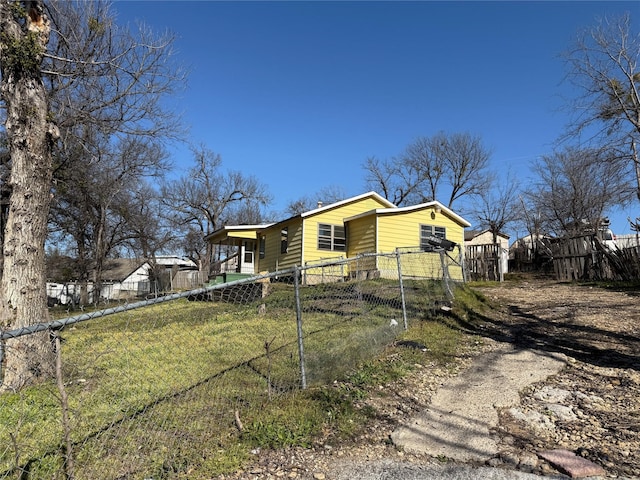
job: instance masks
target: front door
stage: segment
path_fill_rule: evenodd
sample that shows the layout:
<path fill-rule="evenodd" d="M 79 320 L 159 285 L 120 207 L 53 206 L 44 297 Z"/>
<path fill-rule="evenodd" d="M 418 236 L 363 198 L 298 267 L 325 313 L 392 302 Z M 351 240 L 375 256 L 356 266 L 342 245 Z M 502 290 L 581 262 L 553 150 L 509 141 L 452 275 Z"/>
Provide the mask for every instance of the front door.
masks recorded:
<path fill-rule="evenodd" d="M 253 274 L 255 273 L 254 257 L 255 255 L 255 241 L 248 240 L 243 242 L 241 250 L 241 266 L 240 273 Z"/>

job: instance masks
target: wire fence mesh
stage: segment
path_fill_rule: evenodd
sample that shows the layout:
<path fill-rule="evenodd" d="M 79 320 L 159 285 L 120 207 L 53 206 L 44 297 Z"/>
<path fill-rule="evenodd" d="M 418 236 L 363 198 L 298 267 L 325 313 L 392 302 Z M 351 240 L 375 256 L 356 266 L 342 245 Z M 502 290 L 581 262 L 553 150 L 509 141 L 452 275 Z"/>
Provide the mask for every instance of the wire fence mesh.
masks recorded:
<path fill-rule="evenodd" d="M 57 359 L 56 380 L 13 390 L 5 383 L 0 398 L 0 478 L 152 479 L 165 478 L 205 478 L 201 472 L 217 471 L 221 452 L 237 449 L 240 431 L 262 428 L 261 417 L 275 397 L 296 400 L 296 392 L 310 386 L 326 384 L 340 378 L 389 345 L 404 328 L 428 317 L 439 305 L 451 299 L 451 283 L 462 279 L 461 263 L 444 252 L 421 252 L 417 249 L 403 249 L 388 255 L 369 255 L 302 267 L 129 304 L 2 333 L 2 370 L 5 375 L 12 369 L 13 350 L 21 338 L 46 331 Z"/>

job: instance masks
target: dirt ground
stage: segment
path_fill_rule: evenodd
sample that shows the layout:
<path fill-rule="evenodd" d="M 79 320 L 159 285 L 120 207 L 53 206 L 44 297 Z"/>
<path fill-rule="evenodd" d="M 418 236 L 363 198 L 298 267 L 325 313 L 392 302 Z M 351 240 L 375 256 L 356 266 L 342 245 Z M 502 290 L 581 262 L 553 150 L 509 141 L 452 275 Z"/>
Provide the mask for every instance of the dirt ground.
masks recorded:
<path fill-rule="evenodd" d="M 532 281 L 515 284 L 509 283 L 480 290 L 490 301 L 501 305 L 499 318 L 485 320 L 484 327 L 492 338 L 509 341 L 524 348 L 533 348 L 565 354 L 570 362 L 560 373 L 521 393 L 520 414 L 540 413 L 551 420 L 536 426 L 509 411 L 501 412 L 500 435 L 512 442 L 518 448 L 534 452 L 552 448 L 566 448 L 602 466 L 612 476 L 640 476 L 640 289 L 608 289 L 554 282 Z M 549 410 L 551 404 L 565 407 L 557 410 Z M 557 397 L 552 403 L 549 396 Z"/>
<path fill-rule="evenodd" d="M 447 461 L 403 453 L 390 442 L 390 435 L 400 421 L 427 407 L 431 397 L 442 383 L 468 365 L 474 357 L 492 350 L 501 342 L 509 342 L 519 347 L 565 354 L 568 365 L 557 374 L 521 392 L 521 405 L 500 412 L 500 425 L 494 432 L 503 452 L 489 464 L 498 468 L 523 470 L 541 475 L 555 475 L 557 471 L 536 456 L 537 451 L 560 448 L 570 450 L 602 466 L 610 477 L 640 478 L 640 289 L 609 289 L 543 280 L 523 280 L 476 288 L 493 308 L 468 323 L 475 326 L 479 341 L 460 354 L 455 366 L 425 365 L 397 384 L 387 385 L 377 396 L 374 391 L 367 402 L 377 410 L 377 416 L 358 438 L 347 444 L 327 439 L 308 449 L 294 448 L 271 452 L 256 452 L 256 463 L 245 471 L 221 477 L 227 479 L 285 478 L 332 479 L 336 473 L 336 465 L 347 461 L 360 462 L 386 459 L 416 464 Z"/>

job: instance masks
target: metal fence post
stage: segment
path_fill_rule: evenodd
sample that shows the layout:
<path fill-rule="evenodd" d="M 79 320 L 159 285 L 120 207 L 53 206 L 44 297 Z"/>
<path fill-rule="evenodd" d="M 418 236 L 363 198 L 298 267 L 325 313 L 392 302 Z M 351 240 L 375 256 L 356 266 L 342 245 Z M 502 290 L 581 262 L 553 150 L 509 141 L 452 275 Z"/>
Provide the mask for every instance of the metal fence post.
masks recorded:
<path fill-rule="evenodd" d="M 444 285 L 444 289 L 448 299 L 453 301 L 454 295 L 450 285 L 451 279 L 449 271 L 446 252 L 442 249 L 439 253 L 441 262 L 442 272 L 442 280 Z"/>
<path fill-rule="evenodd" d="M 395 254 L 396 255 L 398 272 L 399 284 L 400 289 L 402 310 L 404 329 L 408 330 L 407 312 L 406 309 L 405 294 L 403 282 L 403 278 L 401 264 L 401 255 L 397 248 Z"/>
<path fill-rule="evenodd" d="M 294 269 L 294 288 L 295 302 L 297 325 L 298 343 L 301 377 L 301 381 L 302 389 L 307 389 L 306 375 L 303 339 L 302 320 L 302 315 L 300 295 L 300 279 L 301 269 L 296 266 Z"/>

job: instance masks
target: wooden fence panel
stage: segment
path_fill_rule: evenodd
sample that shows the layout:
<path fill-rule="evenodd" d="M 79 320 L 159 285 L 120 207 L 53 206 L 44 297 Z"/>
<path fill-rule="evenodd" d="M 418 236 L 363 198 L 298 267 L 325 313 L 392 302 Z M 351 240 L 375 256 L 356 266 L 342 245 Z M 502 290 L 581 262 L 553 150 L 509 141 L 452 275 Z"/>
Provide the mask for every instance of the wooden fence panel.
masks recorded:
<path fill-rule="evenodd" d="M 502 248 L 500 244 L 484 244 L 480 245 L 469 245 L 465 247 L 465 267 L 468 280 L 483 281 L 499 281 L 502 279 L 501 270 L 501 254 Z"/>
<path fill-rule="evenodd" d="M 590 268 L 593 263 L 592 259 L 594 250 L 592 236 L 581 236 L 568 238 L 554 239 L 551 242 L 551 246 L 553 258 L 554 272 L 558 280 L 563 281 L 568 281 L 588 279 L 590 275 Z"/>
<path fill-rule="evenodd" d="M 173 278 L 171 286 L 173 290 L 188 290 L 198 288 L 204 285 L 208 279 L 206 272 L 196 271 L 178 271 Z"/>
<path fill-rule="evenodd" d="M 640 276 L 640 249 L 636 247 L 617 249 L 608 248 L 592 234 L 578 237 L 568 237 L 551 240 L 551 247 L 553 258 L 554 273 L 559 281 L 591 280 L 637 280 Z"/>

